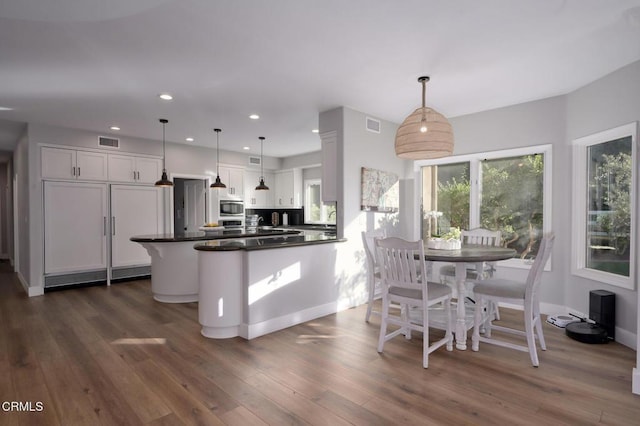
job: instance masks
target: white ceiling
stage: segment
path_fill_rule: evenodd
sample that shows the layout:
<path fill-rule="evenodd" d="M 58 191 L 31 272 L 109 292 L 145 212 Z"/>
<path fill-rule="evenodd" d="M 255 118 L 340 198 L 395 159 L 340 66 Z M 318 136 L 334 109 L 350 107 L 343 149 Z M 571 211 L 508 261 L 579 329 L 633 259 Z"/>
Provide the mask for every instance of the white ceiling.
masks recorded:
<path fill-rule="evenodd" d="M 220 148 L 239 151 L 246 145 L 259 152 L 258 136 L 266 136 L 264 155 L 281 157 L 319 150 L 319 136 L 310 132 L 318 126 L 318 113 L 343 105 L 398 124 L 420 103 L 419 75 L 432 76 L 427 88 L 427 104 L 450 117 L 568 93 L 640 58 L 640 0 L 401 0 L 35 0 L 0 0 L 0 106 L 14 110 L 0 110 L 0 149 L 11 149 L 22 126 L 9 122 L 33 122 L 91 130 L 105 135 L 111 125 L 121 126 L 120 135 L 162 140 L 160 118 L 168 118 L 167 141 L 184 143 L 187 136 L 195 137 L 195 144 L 215 146 L 214 127 L 221 127 Z M 156 97 L 162 92 L 170 92 L 175 100 L 165 103 Z M 248 120 L 250 113 L 260 114 L 261 120 Z"/>

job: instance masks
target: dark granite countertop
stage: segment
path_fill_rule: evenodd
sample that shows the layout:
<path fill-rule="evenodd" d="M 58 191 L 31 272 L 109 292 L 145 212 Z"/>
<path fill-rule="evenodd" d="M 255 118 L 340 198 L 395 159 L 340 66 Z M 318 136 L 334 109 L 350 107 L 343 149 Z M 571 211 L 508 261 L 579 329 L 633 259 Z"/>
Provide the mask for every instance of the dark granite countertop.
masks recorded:
<path fill-rule="evenodd" d="M 195 244 L 194 249 L 201 251 L 219 251 L 242 250 L 252 250 L 269 249 L 310 245 L 328 243 L 343 242 L 347 240 L 343 238 L 336 238 L 336 236 L 320 235 L 282 235 L 268 237 L 258 238 L 218 240 L 203 242 Z"/>
<path fill-rule="evenodd" d="M 298 235 L 301 231 L 279 229 L 259 230 L 252 232 L 248 232 L 243 228 L 238 229 L 227 229 L 205 233 L 204 231 L 188 232 L 177 234 L 170 233 L 134 236 L 130 238 L 131 241 L 140 243 L 161 242 L 190 242 L 213 240 L 264 237 L 286 235 Z"/>

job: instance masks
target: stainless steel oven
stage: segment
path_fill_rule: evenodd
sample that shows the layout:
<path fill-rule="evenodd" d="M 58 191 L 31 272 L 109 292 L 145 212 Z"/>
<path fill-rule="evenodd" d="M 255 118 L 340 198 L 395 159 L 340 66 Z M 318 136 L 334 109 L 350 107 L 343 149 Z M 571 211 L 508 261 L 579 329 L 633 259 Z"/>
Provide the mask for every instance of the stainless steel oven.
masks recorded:
<path fill-rule="evenodd" d="M 235 217 L 244 218 L 244 204 L 242 200 L 220 200 L 219 203 L 220 204 L 219 209 L 220 218 Z"/>

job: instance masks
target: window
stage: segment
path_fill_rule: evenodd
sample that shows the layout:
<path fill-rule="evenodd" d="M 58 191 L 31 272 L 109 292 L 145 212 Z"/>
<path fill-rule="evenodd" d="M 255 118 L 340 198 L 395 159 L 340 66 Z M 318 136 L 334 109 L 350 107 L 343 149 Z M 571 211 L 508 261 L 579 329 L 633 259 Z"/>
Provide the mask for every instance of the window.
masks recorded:
<path fill-rule="evenodd" d="M 445 235 L 451 228 L 470 229 L 481 227 L 502 232 L 502 245 L 516 250 L 517 258 L 506 262 L 511 266 L 525 266 L 528 259 L 536 255 L 542 235 L 551 230 L 550 215 L 551 190 L 550 186 L 551 160 L 551 145 L 464 156 L 449 157 L 444 159 L 415 162 L 422 176 L 421 196 L 422 200 L 421 215 L 422 219 L 421 238 L 426 239 L 431 229 L 431 235 Z"/>
<path fill-rule="evenodd" d="M 305 223 L 332 224 L 336 224 L 336 208 L 335 203 L 326 204 L 322 202 L 321 179 L 314 179 L 312 180 L 305 180 L 305 190 L 304 207 Z"/>
<path fill-rule="evenodd" d="M 618 286 L 633 289 L 635 246 L 633 237 L 635 226 L 635 182 L 636 156 L 635 141 L 637 130 L 637 123 L 633 123 L 574 140 L 573 222 L 572 272 L 576 275 Z"/>

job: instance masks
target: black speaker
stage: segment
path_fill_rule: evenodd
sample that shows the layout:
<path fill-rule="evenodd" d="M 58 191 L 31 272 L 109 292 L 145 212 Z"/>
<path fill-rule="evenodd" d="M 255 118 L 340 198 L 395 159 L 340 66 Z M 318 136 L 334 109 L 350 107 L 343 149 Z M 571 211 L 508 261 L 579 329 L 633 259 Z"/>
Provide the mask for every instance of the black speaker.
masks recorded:
<path fill-rule="evenodd" d="M 615 294 L 605 290 L 594 290 L 590 292 L 590 305 L 589 318 L 605 329 L 610 340 L 615 340 Z"/>

